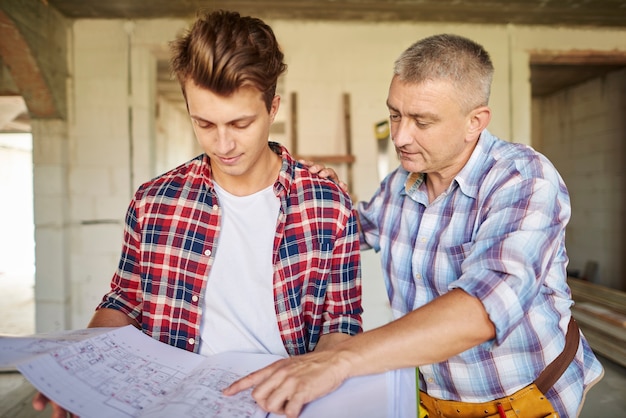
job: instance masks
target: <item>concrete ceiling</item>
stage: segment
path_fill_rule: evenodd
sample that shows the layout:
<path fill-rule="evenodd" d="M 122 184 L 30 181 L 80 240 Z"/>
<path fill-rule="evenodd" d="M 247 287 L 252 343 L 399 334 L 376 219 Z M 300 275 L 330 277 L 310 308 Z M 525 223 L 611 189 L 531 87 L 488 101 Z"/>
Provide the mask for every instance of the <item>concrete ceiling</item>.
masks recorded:
<path fill-rule="evenodd" d="M 177 17 L 191 19 L 199 8 L 237 10 L 243 14 L 257 16 L 261 18 L 377 22 L 402 21 L 458 22 L 471 23 L 569 26 L 626 27 L 626 1 L 609 0 L 393 0 L 158 0 L 47 0 L 49 4 L 57 9 L 68 18 L 127 18 L 131 19 Z M 565 87 L 574 85 L 622 67 L 626 65 L 626 56 L 618 58 L 611 56 L 603 61 L 596 56 L 593 62 L 586 62 L 584 57 L 577 56 L 572 60 L 560 60 L 557 64 L 544 60 L 531 66 L 532 96 L 545 96 Z M 167 74 L 160 74 L 160 81 L 167 79 Z M 167 66 L 160 69 L 167 71 Z"/>
<path fill-rule="evenodd" d="M 614 0 L 212 0 L 41 0 L 53 6 L 66 16 L 72 18 L 130 18 L 192 17 L 199 8 L 239 10 L 242 14 L 254 15 L 264 18 L 331 20 L 387 21 L 424 21 L 515 24 L 532 25 L 609 26 L 626 27 L 626 1 Z"/>

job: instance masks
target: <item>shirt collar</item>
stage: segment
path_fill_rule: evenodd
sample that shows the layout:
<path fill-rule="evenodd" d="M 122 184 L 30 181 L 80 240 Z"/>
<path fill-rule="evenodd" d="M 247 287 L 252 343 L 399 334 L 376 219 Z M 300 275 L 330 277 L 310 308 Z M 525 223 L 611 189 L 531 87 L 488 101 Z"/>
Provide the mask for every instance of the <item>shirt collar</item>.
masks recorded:
<path fill-rule="evenodd" d="M 468 161 L 454 179 L 463 193 L 469 197 L 476 198 L 480 187 L 484 177 L 486 163 L 490 160 L 490 152 L 497 138 L 485 129 L 481 133 L 476 145 Z"/>
<path fill-rule="evenodd" d="M 416 190 L 420 187 L 424 180 L 424 173 L 411 173 L 407 172 L 407 177 L 404 186 L 403 190 L 400 192 L 403 194 L 408 194 L 410 195 L 416 192 Z"/>
<path fill-rule="evenodd" d="M 277 179 L 274 185 L 274 191 L 276 195 L 282 198 L 286 197 L 294 177 L 294 169 L 297 163 L 295 159 L 291 156 L 285 147 L 275 142 L 270 141 L 269 145 L 271 149 L 282 157 L 282 165 Z"/>
<path fill-rule="evenodd" d="M 200 162 L 198 165 L 199 170 L 205 184 L 208 186 L 209 190 L 214 191 L 214 187 L 212 179 L 210 160 L 207 154 L 203 153 L 200 157 Z"/>

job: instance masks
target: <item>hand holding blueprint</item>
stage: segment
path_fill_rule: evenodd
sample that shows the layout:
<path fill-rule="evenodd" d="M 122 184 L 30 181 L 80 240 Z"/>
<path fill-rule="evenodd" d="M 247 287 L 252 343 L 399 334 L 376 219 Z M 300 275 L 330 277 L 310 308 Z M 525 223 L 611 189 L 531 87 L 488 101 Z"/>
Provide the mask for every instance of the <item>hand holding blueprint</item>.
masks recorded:
<path fill-rule="evenodd" d="M 170 417 L 174 416 L 228 418 L 247 417 L 251 418 L 272 417 L 258 407 L 248 391 L 229 397 L 222 395 L 221 390 L 240 377 L 280 359 L 280 357 L 266 354 L 226 353 L 205 357 L 158 342 L 131 326 L 120 328 L 97 328 L 21 337 L 0 337 L 0 368 L 16 368 L 42 393 L 69 411 L 84 418 L 95 417 Z M 352 416 L 377 418 L 398 416 L 399 403 L 393 387 L 407 387 L 407 381 L 399 383 L 400 374 L 390 373 L 349 379 L 336 391 L 307 405 L 300 417 L 341 417 Z"/>

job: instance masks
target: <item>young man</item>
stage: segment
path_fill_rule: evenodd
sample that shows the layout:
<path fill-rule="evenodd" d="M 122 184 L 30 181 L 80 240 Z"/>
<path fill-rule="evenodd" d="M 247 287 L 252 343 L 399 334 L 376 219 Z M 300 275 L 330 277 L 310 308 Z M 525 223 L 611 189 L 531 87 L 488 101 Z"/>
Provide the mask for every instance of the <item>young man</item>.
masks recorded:
<path fill-rule="evenodd" d="M 602 376 L 601 365 L 571 319 L 571 294 L 566 282 L 565 229 L 570 217 L 570 204 L 566 186 L 550 161 L 527 146 L 502 141 L 485 130 L 492 116 L 488 104 L 493 68 L 487 51 L 469 39 L 453 35 L 437 35 L 422 40 L 409 47 L 397 60 L 388 95 L 392 139 L 401 165 L 384 180 L 370 202 L 358 204 L 362 246 L 379 251 L 395 321 L 346 341 L 325 352 L 280 361 L 245 378 L 225 390 L 228 395 L 255 385 L 253 396 L 264 409 L 296 417 L 304 404 L 338 387 L 347 377 L 418 366 L 421 410 L 433 416 L 478 417 L 490 416 L 550 417 L 577 417 L 586 390 Z"/>
<path fill-rule="evenodd" d="M 132 324 L 154 338 L 176 347 L 207 355 L 227 351 L 261 352 L 289 356 L 327 349 L 361 331 L 360 255 L 357 222 L 349 196 L 331 181 L 314 175 L 291 157 L 285 148 L 267 139 L 281 100 L 275 93 L 277 79 L 287 68 L 271 28 L 258 19 L 220 11 L 201 15 L 185 35 L 172 44 L 172 67 L 181 85 L 193 127 L 204 154 L 140 186 L 127 210 L 122 259 L 107 292 L 88 326 L 107 327 Z M 39 410 L 47 401 L 40 394 L 33 403 Z"/>

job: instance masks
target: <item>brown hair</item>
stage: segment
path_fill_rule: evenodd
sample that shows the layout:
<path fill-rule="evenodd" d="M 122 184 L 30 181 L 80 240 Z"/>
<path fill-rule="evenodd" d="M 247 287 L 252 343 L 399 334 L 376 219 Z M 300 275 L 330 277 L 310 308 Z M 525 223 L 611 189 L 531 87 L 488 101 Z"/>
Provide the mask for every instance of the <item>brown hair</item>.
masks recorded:
<path fill-rule="evenodd" d="M 468 112 L 477 107 L 487 105 L 489 98 L 494 69 L 488 53 L 482 46 L 471 40 L 457 35 L 447 34 L 441 34 L 425 38 L 415 43 L 405 50 L 395 62 L 394 72 L 402 81 L 417 84 L 429 80 L 441 80 L 450 82 L 459 93 L 459 101 L 463 110 Z"/>
<path fill-rule="evenodd" d="M 276 89 L 278 77 L 285 71 L 287 66 L 283 61 L 283 56 L 272 29 L 260 19 L 251 17 L 242 17 L 238 12 L 221 11 L 201 12 L 189 30 L 170 44 L 172 55 L 170 62 L 173 74 L 177 77 L 184 91 L 184 83 L 190 79 L 200 87 L 208 89 L 220 95 L 228 96 L 244 85 L 251 85 L 261 91 L 266 106 L 269 112 Z"/>

